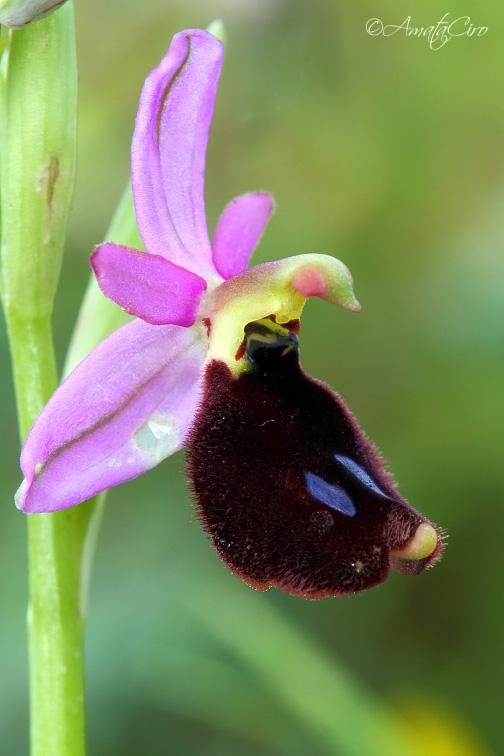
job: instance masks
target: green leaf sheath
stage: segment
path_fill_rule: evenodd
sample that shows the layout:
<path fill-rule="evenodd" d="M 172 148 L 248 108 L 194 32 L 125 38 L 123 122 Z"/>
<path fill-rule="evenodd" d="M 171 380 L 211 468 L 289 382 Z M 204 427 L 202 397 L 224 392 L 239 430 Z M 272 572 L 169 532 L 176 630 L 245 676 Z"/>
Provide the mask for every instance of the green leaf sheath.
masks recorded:
<path fill-rule="evenodd" d="M 114 302 L 104 296 L 98 286 L 94 274 L 90 272 L 89 283 L 83 300 L 66 359 L 63 374 L 64 378 L 91 352 L 94 347 L 115 330 L 133 318 L 126 313 Z M 137 228 L 131 186 L 131 182 L 128 182 L 106 234 L 104 241 L 111 241 L 138 249 L 144 249 Z"/>

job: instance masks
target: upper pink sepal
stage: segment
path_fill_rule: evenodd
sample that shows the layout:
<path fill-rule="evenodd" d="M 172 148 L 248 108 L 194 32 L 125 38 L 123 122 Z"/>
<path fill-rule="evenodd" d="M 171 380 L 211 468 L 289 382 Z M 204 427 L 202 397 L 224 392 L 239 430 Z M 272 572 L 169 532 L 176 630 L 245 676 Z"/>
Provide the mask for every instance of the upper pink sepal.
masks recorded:
<path fill-rule="evenodd" d="M 161 62 L 148 76 L 143 87 L 132 140 L 131 159 L 132 185 L 138 229 L 147 250 L 165 257 L 174 263 L 207 278 L 216 275 L 207 231 L 204 201 L 204 176 L 207 142 L 223 55 L 223 44 L 207 31 L 189 30 L 175 34 L 168 52 Z"/>
<path fill-rule="evenodd" d="M 249 193 L 236 198 L 225 208 L 219 220 L 214 233 L 212 248 L 214 265 L 220 275 L 226 280 L 239 273 L 245 269 L 270 217 L 273 207 L 273 197 L 267 193 Z"/>
<path fill-rule="evenodd" d="M 183 326 L 191 326 L 196 320 L 201 297 L 207 286 L 206 281 L 198 275 L 178 266 L 158 255 L 150 254 L 127 247 L 108 243 L 98 247 L 91 257 L 90 262 L 101 290 L 128 313 L 154 325 L 173 324 Z"/>
<path fill-rule="evenodd" d="M 116 484 L 136 477 L 185 445 L 200 400 L 202 369 L 206 354 L 205 330 L 197 326 L 188 329 L 177 326 L 153 326 L 135 319 L 116 331 L 104 341 L 78 366 L 55 392 L 31 429 L 21 453 L 21 466 L 25 479 L 16 495 L 16 506 L 28 513 L 51 512 L 73 506 Z"/>

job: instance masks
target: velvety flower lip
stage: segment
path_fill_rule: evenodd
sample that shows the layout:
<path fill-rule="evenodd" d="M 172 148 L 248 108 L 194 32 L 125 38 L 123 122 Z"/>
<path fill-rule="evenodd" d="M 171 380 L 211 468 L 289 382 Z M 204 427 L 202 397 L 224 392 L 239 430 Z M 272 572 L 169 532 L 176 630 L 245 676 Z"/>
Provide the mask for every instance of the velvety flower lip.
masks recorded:
<path fill-rule="evenodd" d="M 131 147 L 131 176 L 137 223 L 146 253 L 107 241 L 95 250 L 90 261 L 102 292 L 136 318 L 109 336 L 74 370 L 52 396 L 29 433 L 20 457 L 24 480 L 16 495 L 16 505 L 28 514 L 66 509 L 112 486 L 136 477 L 190 442 L 190 472 L 204 522 L 222 559 L 247 583 L 263 590 L 272 585 L 307 598 L 354 592 L 384 581 L 391 567 L 402 574 L 416 574 L 438 558 L 442 549 L 439 530 L 400 498 L 377 456 L 338 397 L 301 371 L 297 346 L 299 321 L 305 302 L 311 295 L 358 313 L 351 274 L 342 262 L 324 254 L 305 254 L 245 269 L 272 212 L 273 200 L 267 192 L 247 193 L 235 199 L 224 209 L 210 244 L 205 218 L 204 179 L 206 148 L 223 53 L 222 43 L 205 30 L 189 30 L 176 34 L 164 59 L 148 76 L 142 90 Z M 231 489 L 237 494 L 231 503 L 225 498 Z M 252 507 L 248 496 L 256 487 Z"/>
<path fill-rule="evenodd" d="M 187 445 L 188 472 L 199 518 L 221 559 L 242 580 L 259 591 L 274 587 L 309 600 L 358 592 L 382 583 L 392 569 L 400 574 L 417 575 L 441 557 L 443 546 L 440 530 L 402 499 L 374 446 L 366 438 L 342 400 L 327 387 L 305 374 L 299 361 L 298 323 L 279 324 L 269 317 L 246 325 L 243 348 L 248 366 L 236 375 L 224 360 L 210 360 L 205 367 L 204 395 Z"/>

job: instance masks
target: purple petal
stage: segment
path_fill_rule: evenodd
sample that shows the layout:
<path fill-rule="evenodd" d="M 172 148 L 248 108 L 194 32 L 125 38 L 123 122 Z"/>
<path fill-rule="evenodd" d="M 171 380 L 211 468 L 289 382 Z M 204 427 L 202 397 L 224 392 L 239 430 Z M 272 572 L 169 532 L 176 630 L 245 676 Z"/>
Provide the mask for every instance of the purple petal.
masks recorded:
<path fill-rule="evenodd" d="M 222 277 L 226 280 L 243 271 L 247 266 L 250 256 L 257 245 L 271 214 L 273 206 L 273 198 L 268 193 L 250 193 L 236 198 L 226 207 L 219 220 L 214 233 L 213 244 L 213 260 L 215 267 Z"/>
<path fill-rule="evenodd" d="M 56 511 L 73 506 L 114 485 L 136 477 L 185 445 L 200 398 L 202 366 L 206 355 L 206 342 L 200 326 L 187 329 L 171 325 L 155 327 L 136 319 L 119 329 L 99 345 L 73 372 L 53 395 L 31 430 L 22 451 L 21 464 L 25 479 L 16 496 L 17 506 L 29 513 Z"/>
<path fill-rule="evenodd" d="M 163 256 L 178 265 L 206 277 L 215 276 L 207 230 L 204 203 L 204 176 L 207 142 L 223 55 L 223 45 L 217 38 L 205 31 L 189 30 L 175 35 L 168 52 L 159 65 L 146 79 L 142 92 L 133 136 L 131 154 L 131 172 L 137 222 L 141 237 L 148 251 Z"/>
<path fill-rule="evenodd" d="M 115 302 L 131 315 L 137 316 L 148 323 L 156 325 L 173 324 L 188 327 L 195 322 L 201 297 L 207 286 L 206 281 L 199 276 L 172 263 L 159 255 L 148 254 L 128 247 L 107 243 L 98 247 L 91 257 L 90 262 L 100 287 L 104 294 Z"/>

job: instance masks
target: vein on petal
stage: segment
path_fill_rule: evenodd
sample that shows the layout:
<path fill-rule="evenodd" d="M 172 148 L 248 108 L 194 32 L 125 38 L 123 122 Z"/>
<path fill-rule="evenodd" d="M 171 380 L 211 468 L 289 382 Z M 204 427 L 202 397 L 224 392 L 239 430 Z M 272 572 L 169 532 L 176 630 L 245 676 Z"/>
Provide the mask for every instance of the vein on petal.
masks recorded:
<path fill-rule="evenodd" d="M 187 42 L 187 52 L 185 57 L 180 66 L 171 79 L 166 88 L 162 96 L 156 122 L 156 142 L 158 153 L 160 157 L 160 141 L 161 123 L 164 112 L 166 102 L 175 83 L 179 79 L 189 60 L 191 55 L 191 37 L 188 35 L 184 35 Z M 165 181 L 163 179 L 162 184 L 166 210 L 178 240 L 183 248 L 194 262 L 199 263 L 198 259 L 186 245 L 180 235 L 176 224 L 172 215 L 166 195 Z M 191 195 L 191 210 L 194 228 L 197 229 L 197 221 L 195 212 L 194 203 Z M 195 151 L 193 147 L 191 154 L 191 167 L 194 166 L 194 161 Z M 162 163 L 159 156 L 159 162 L 162 176 L 164 173 Z"/>
<path fill-rule="evenodd" d="M 85 430 L 77 436 L 67 442 L 54 451 L 43 465 L 43 469 L 45 468 L 65 451 L 72 446 L 90 436 L 122 413 L 137 397 L 137 396 L 163 372 L 166 366 L 164 364 L 160 369 L 150 376 L 146 381 L 135 388 L 133 393 L 121 404 L 109 414 L 102 418 L 93 425 Z"/>

